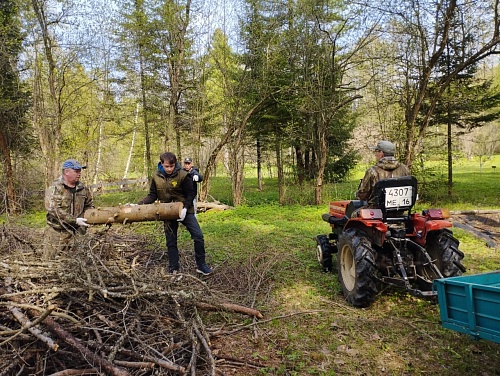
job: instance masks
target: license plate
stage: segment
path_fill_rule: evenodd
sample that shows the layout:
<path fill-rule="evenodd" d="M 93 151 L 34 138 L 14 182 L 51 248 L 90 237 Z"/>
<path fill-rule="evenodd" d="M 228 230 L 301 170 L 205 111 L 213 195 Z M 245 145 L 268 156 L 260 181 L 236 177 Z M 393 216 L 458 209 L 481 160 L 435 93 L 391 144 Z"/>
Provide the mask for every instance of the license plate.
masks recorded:
<path fill-rule="evenodd" d="M 385 198 L 385 208 L 395 208 L 405 206 L 412 206 L 412 186 L 404 186 L 402 187 L 393 187 L 384 189 L 386 193 Z"/>

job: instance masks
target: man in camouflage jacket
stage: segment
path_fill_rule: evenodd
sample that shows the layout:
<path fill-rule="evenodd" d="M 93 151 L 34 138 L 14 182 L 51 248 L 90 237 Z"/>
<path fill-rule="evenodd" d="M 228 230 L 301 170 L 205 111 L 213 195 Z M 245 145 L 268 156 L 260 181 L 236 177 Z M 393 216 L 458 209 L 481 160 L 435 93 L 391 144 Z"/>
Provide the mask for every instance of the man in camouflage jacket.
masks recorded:
<path fill-rule="evenodd" d="M 376 164 L 368 169 L 365 174 L 356 193 L 357 198 L 361 200 L 368 202 L 367 208 L 372 208 L 376 207 L 373 189 L 375 184 L 381 179 L 398 177 L 410 175 L 410 171 L 407 166 L 396 160 L 394 156 L 396 151 L 395 145 L 388 141 L 381 141 L 375 146 L 369 148 L 374 151 L 376 159 Z"/>
<path fill-rule="evenodd" d="M 87 166 L 83 166 L 74 159 L 67 159 L 62 166 L 62 175 L 57 179 L 46 189 L 45 196 L 45 202 L 47 225 L 44 238 L 44 253 L 43 258 L 47 260 L 53 258 L 57 255 L 70 250 L 74 243 L 74 234 L 84 234 L 88 226 L 87 221 L 84 217 L 85 210 L 93 207 L 93 200 L 91 192 L 80 180 L 81 172 Z"/>

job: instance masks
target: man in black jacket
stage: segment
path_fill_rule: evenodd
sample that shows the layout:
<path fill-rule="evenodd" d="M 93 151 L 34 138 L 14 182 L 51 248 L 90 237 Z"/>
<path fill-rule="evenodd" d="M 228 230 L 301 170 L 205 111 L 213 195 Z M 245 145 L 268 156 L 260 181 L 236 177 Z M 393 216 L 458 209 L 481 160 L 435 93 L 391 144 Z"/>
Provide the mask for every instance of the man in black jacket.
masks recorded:
<path fill-rule="evenodd" d="M 189 176 L 191 176 L 193 181 L 195 196 L 193 201 L 193 205 L 195 214 L 197 213 L 197 205 L 196 207 L 198 188 L 198 183 L 201 183 L 203 180 L 203 175 L 200 174 L 197 166 L 194 166 L 191 158 L 185 158 L 184 161 L 184 165 L 183 169 L 188 172 Z"/>
<path fill-rule="evenodd" d="M 149 204 L 158 200 L 165 203 L 174 202 L 183 202 L 183 207 L 181 217 L 177 220 L 168 220 L 164 221 L 164 228 L 169 261 L 169 273 L 176 273 L 180 271 L 179 258 L 179 253 L 177 245 L 177 235 L 179 221 L 183 224 L 190 233 L 194 243 L 195 260 L 197 265 L 196 271 L 201 274 L 208 275 L 213 271 L 207 266 L 205 259 L 205 254 L 204 237 L 196 217 L 193 205 L 193 201 L 195 194 L 193 179 L 189 176 L 188 172 L 182 169 L 174 153 L 166 152 L 160 155 L 160 161 L 158 164 L 158 169 L 153 175 L 150 187 L 149 194 L 137 204 Z"/>

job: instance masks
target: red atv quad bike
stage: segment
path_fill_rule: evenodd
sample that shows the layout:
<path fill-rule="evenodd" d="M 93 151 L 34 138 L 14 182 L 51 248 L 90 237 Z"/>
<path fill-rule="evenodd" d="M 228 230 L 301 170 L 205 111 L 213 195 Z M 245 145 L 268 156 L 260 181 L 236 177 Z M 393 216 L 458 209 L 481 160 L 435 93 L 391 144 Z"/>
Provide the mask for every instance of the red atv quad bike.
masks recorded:
<path fill-rule="evenodd" d="M 337 253 L 337 262 L 338 276 L 343 293 L 347 301 L 355 307 L 368 307 L 385 285 L 404 289 L 414 296 L 424 298 L 437 299 L 437 292 L 433 291 L 433 280 L 461 275 L 466 270 L 461 262 L 464 255 L 458 248 L 459 242 L 449 229 L 453 225 L 449 220 L 449 211 L 445 209 L 426 209 L 421 214 L 411 212 L 417 197 L 417 179 L 411 175 L 397 178 L 383 179 L 377 182 L 374 188 L 378 209 L 363 208 L 366 202 L 358 200 L 351 200 L 331 202 L 328 213 L 322 215 L 322 219 L 331 225 L 332 231 L 329 235 L 317 235 L 317 257 L 324 271 L 332 271 L 334 264 L 332 255 Z M 352 216 L 355 210 L 357 215 Z"/>

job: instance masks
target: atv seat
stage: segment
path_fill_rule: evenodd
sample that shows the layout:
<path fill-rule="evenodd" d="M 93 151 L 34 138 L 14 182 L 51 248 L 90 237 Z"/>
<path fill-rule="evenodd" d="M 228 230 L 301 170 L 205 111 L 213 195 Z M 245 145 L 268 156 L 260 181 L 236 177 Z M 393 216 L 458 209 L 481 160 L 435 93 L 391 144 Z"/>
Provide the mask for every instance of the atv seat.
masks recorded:
<path fill-rule="evenodd" d="M 417 179 L 413 176 L 404 176 L 395 178 L 382 179 L 377 182 L 374 187 L 374 192 L 375 200 L 378 209 L 381 209 L 383 216 L 383 220 L 389 222 L 397 222 L 409 219 L 410 212 L 417 198 Z"/>

